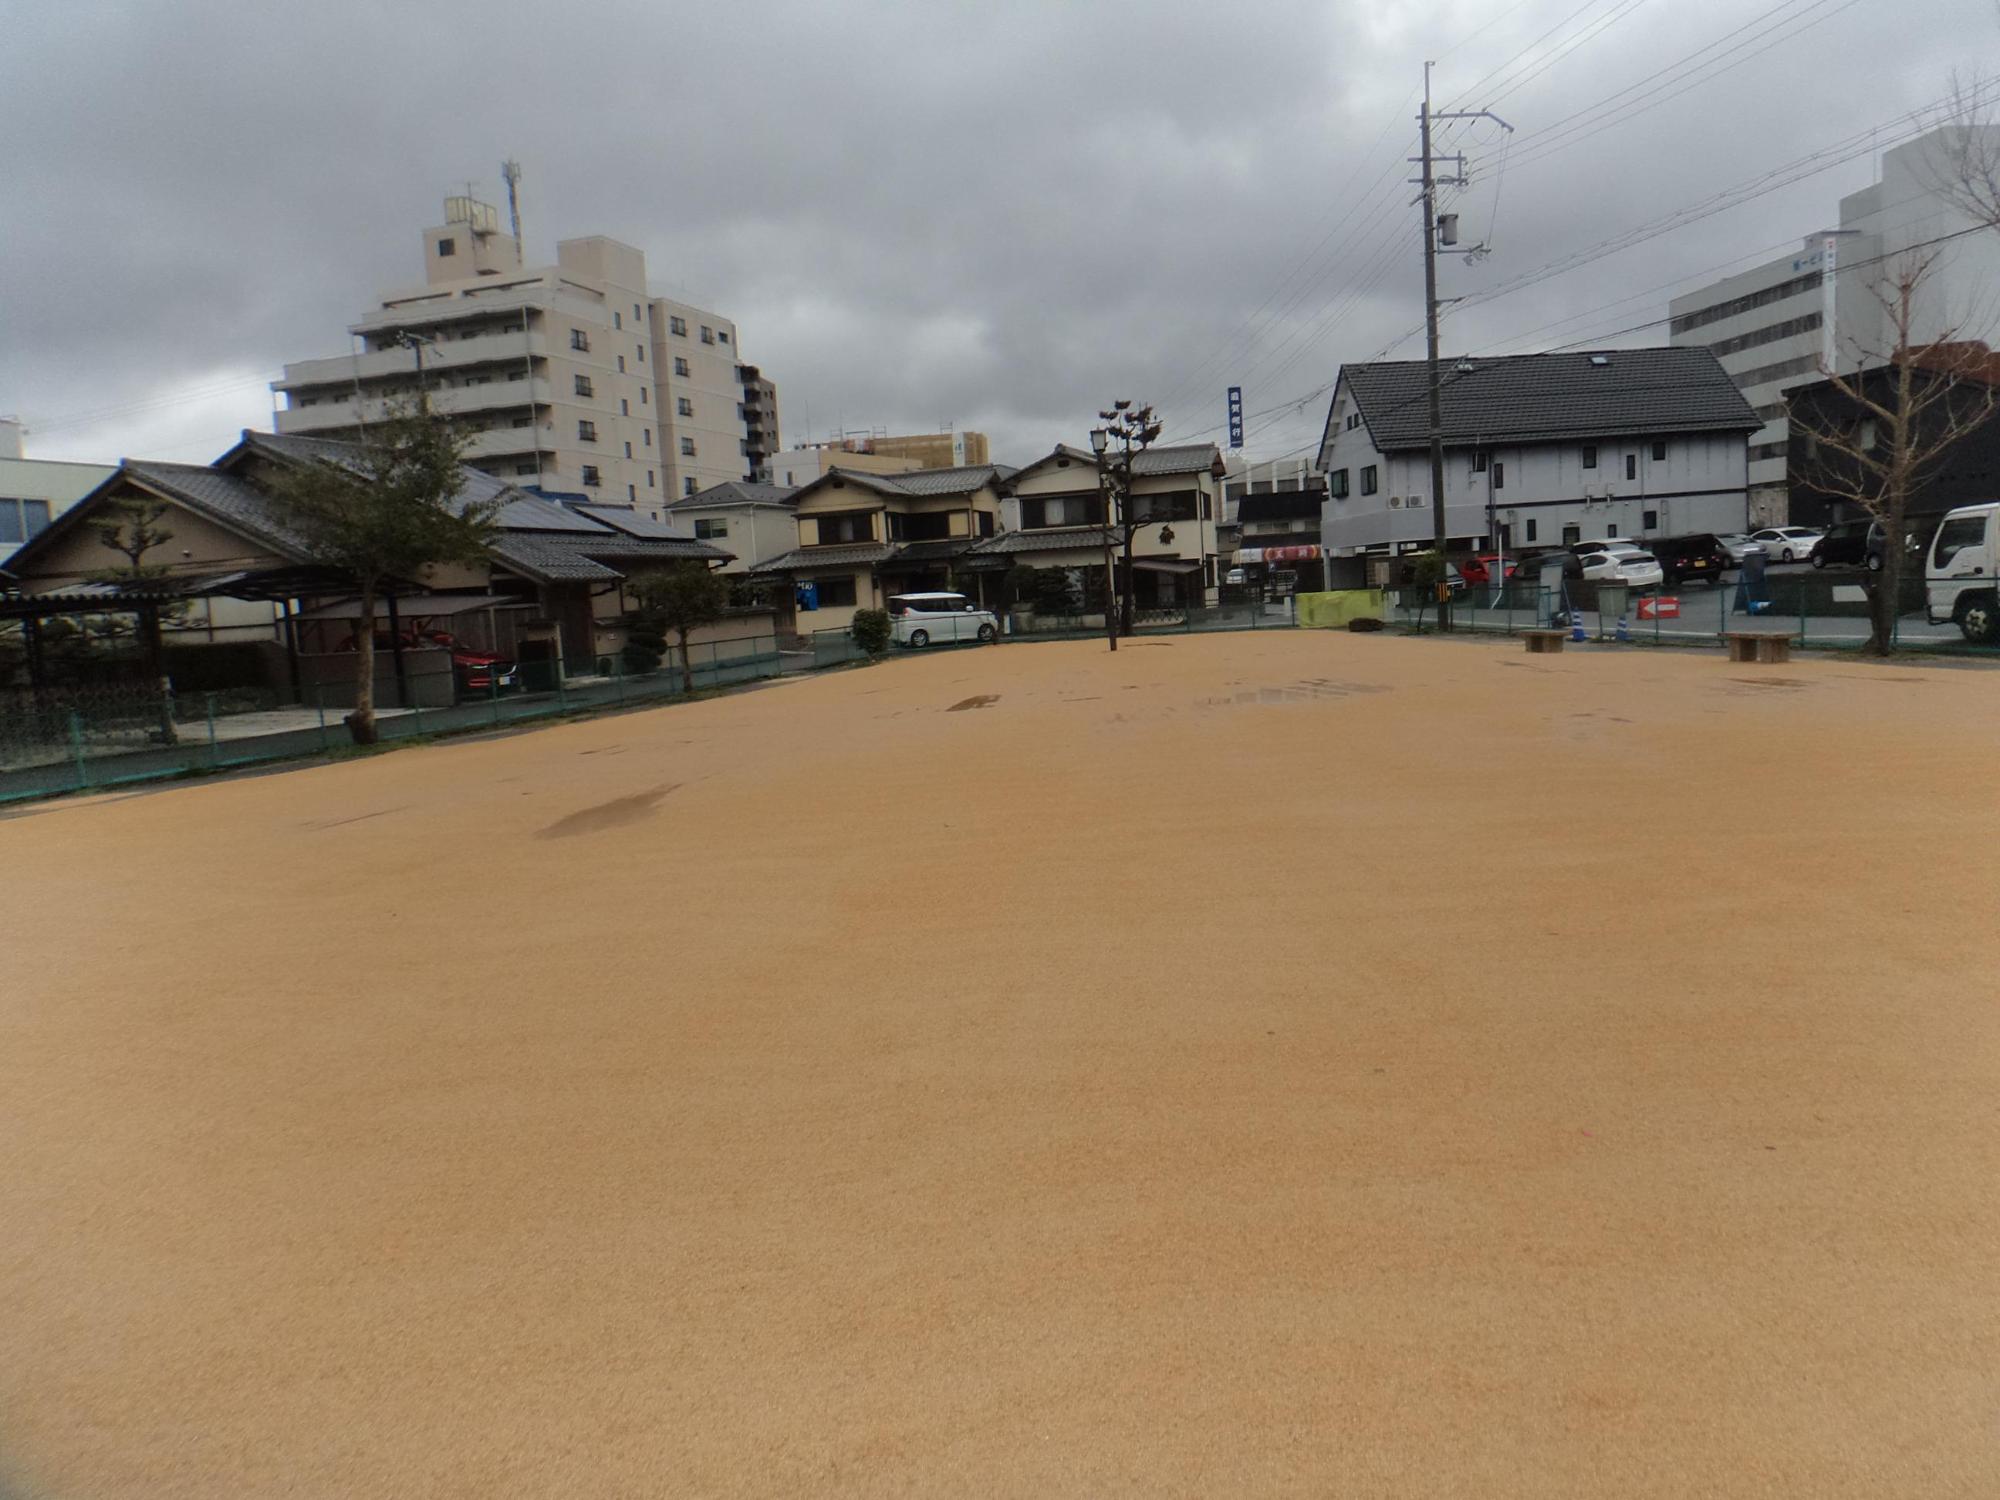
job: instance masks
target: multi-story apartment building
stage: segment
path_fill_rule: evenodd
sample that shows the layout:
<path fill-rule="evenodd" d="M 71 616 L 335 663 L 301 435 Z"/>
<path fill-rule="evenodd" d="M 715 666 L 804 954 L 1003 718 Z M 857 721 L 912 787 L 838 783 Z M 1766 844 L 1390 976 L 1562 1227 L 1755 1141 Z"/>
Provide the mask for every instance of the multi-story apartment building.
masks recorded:
<path fill-rule="evenodd" d="M 753 482 L 769 483 L 771 479 L 771 459 L 781 448 L 776 387 L 756 366 L 744 365 L 737 370 L 742 393 L 741 413 L 745 424 L 747 474 Z"/>
<path fill-rule="evenodd" d="M 1946 127 L 1885 152 L 1876 184 L 1841 199 L 1836 225 L 1805 238 L 1799 250 L 1671 300 L 1670 341 L 1677 346 L 1703 346 L 1715 353 L 1763 421 L 1749 448 L 1751 520 L 1760 525 L 1786 520 L 1788 425 L 1784 392 L 1820 378 L 1825 368 L 1847 372 L 1880 362 L 1887 353 L 1883 308 L 1875 292 L 1912 249 L 1937 256 L 1918 296 L 1917 340 L 1982 336 L 1990 330 L 1966 322 L 1991 313 L 1985 291 L 2000 281 L 2000 236 L 1962 233 L 1972 222 L 1941 190 L 1952 178 L 1959 127 Z"/>
<path fill-rule="evenodd" d="M 915 458 L 876 455 L 845 442 L 798 447 L 775 453 L 769 461 L 771 482 L 782 487 L 801 487 L 838 468 L 851 472 L 882 473 L 908 472 L 923 467 Z"/>
<path fill-rule="evenodd" d="M 116 466 L 30 459 L 23 455 L 23 428 L 17 418 L 0 418 L 0 563 L 4 563 L 15 548 L 41 533 L 58 517 L 109 478 Z"/>
<path fill-rule="evenodd" d="M 445 223 L 424 231 L 425 285 L 387 295 L 349 330 L 358 347 L 348 355 L 289 364 L 274 388 L 287 398 L 275 421 L 279 433 L 350 438 L 421 387 L 433 409 L 458 417 L 470 431 L 468 461 L 511 483 L 598 504 L 632 506 L 658 518 L 667 500 L 750 473 L 735 325 L 717 315 L 648 293 L 644 253 L 604 236 L 561 241 L 554 266 L 528 270 L 515 239 L 501 232 L 493 206 L 462 196 L 446 199 Z"/>

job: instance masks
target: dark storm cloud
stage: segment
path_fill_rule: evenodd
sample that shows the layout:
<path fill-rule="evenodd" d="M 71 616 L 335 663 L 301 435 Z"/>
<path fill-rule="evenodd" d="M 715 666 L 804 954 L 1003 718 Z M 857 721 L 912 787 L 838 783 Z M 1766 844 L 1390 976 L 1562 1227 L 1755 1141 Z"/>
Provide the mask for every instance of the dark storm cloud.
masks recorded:
<path fill-rule="evenodd" d="M 747 354 L 778 381 L 787 437 L 845 427 L 983 427 L 1017 460 L 1080 429 L 1115 394 L 1165 400 L 1183 431 L 1218 422 L 1223 385 L 1242 380 L 1253 411 L 1305 393 L 1417 323 L 1416 231 L 1399 165 L 1422 56 L 1441 56 L 1439 95 L 1461 90 L 1578 8 L 1569 0 L 1506 5 L 909 3 L 667 5 L 606 3 L 70 4 L 0 3 L 0 126 L 10 154 L 0 209 L 0 406 L 43 426 L 42 456 L 208 456 L 269 408 L 257 381 L 287 360 L 334 353 L 374 295 L 420 277 L 417 233 L 468 176 L 494 197 L 501 156 L 524 161 L 530 252 L 546 260 L 557 237 L 605 232 L 643 248 L 653 278 L 737 319 Z M 1477 178 L 1461 204 L 1472 239 L 1498 200 L 1491 259 L 1447 268 L 1448 291 L 1476 292 L 1941 94 L 1969 39 L 1998 37 L 1985 0 L 1935 0 L 1886 38 L 1873 1 L 1790 0 L 1806 29 L 1726 76 L 1500 178 L 1486 129 L 1464 132 Z M 1870 174 L 1865 160 L 1461 316 L 1446 341 L 1475 348 L 1807 233 Z M 1771 9 L 1761 0 L 1604 1 L 1605 28 L 1501 103 L 1519 139 Z M 1266 422 L 1254 446 L 1274 451 L 1311 437 L 1314 406 Z M 1632 323 L 1660 314 L 1664 295 L 1626 307 Z M 1558 338 L 1617 325 L 1615 314 L 1566 326 Z"/>

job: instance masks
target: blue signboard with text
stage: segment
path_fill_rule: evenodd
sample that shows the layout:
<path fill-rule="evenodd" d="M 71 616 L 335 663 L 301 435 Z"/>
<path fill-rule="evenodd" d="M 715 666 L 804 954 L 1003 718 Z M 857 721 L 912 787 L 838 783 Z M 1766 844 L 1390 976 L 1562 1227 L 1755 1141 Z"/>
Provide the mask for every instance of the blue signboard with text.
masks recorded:
<path fill-rule="evenodd" d="M 1229 437 L 1229 446 L 1235 450 L 1241 450 L 1244 442 L 1242 388 L 1233 386 L 1227 391 L 1227 410 Z"/>

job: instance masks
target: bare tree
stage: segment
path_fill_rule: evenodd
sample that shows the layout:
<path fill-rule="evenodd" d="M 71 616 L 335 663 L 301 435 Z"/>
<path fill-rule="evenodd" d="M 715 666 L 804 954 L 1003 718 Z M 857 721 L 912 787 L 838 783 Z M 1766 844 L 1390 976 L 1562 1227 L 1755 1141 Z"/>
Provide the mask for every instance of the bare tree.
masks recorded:
<path fill-rule="evenodd" d="M 1975 76 L 1969 82 L 1955 76 L 1945 110 L 1940 159 L 1931 165 L 1932 188 L 1976 224 L 2000 230 L 2000 126 L 1993 121 L 1990 100 L 1998 81 Z"/>
<path fill-rule="evenodd" d="M 1891 652 L 1900 605 L 1911 499 L 1950 449 L 1993 414 L 1996 404 L 1994 357 L 1983 343 L 1958 342 L 1955 328 L 1920 343 L 1914 336 L 1920 290 L 1937 263 L 1937 251 L 1907 254 L 1866 289 L 1886 315 L 1884 347 L 1856 349 L 1861 367 L 1844 375 L 1822 364 L 1821 372 L 1836 399 L 1817 406 L 1795 399 L 1790 422 L 1808 448 L 1800 477 L 1826 497 L 1855 505 L 1881 526 L 1881 567 L 1867 577 L 1871 630 L 1864 651 L 1880 656 Z"/>

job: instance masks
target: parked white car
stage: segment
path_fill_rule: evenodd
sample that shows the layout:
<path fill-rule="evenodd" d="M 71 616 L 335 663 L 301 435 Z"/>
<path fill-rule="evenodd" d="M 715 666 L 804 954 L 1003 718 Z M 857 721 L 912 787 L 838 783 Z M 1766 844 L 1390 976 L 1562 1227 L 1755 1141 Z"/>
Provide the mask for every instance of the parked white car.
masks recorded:
<path fill-rule="evenodd" d="M 1770 561 L 1787 563 L 1805 560 L 1823 533 L 1806 527 L 1784 526 L 1763 528 L 1751 534 L 1748 540 L 1753 544 L 1763 547 Z"/>
<path fill-rule="evenodd" d="M 1612 537 L 1600 540 L 1577 542 L 1571 546 L 1571 550 L 1580 556 L 1601 552 L 1643 553 L 1645 549 L 1641 543 L 1625 538 Z"/>
<path fill-rule="evenodd" d="M 1926 557 L 1926 614 L 1930 623 L 1956 622 L 1967 641 L 1990 644 L 2000 640 L 2000 566 L 2000 503 L 1986 503 L 1952 509 L 1938 528 Z"/>
<path fill-rule="evenodd" d="M 995 614 L 978 608 L 968 597 L 958 593 L 928 592 L 890 596 L 887 607 L 892 619 L 892 640 L 910 648 L 921 648 L 936 643 L 963 641 L 994 642 L 1000 632 Z"/>
<path fill-rule="evenodd" d="M 1664 571 L 1657 559 L 1650 553 L 1621 551 L 1596 551 L 1580 557 L 1584 580 L 1623 584 L 1635 588 L 1659 587 L 1664 582 Z"/>
<path fill-rule="evenodd" d="M 1748 549 L 1754 545 L 1762 545 L 1753 542 L 1747 534 L 1737 533 L 1717 533 L 1717 540 L 1728 552 L 1734 565 L 1740 566 Z"/>

